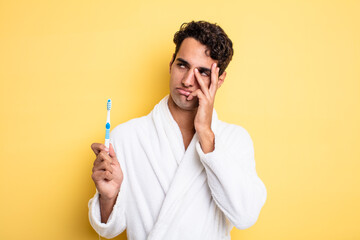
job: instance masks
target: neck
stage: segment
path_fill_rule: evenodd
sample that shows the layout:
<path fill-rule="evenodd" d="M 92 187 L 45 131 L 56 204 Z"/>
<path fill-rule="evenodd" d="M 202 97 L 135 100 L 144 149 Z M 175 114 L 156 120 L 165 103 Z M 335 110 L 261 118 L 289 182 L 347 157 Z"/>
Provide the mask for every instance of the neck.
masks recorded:
<path fill-rule="evenodd" d="M 196 110 L 185 110 L 178 107 L 173 101 L 171 96 L 169 94 L 168 105 L 169 109 L 174 119 L 177 123 L 181 131 L 192 132 L 193 134 L 195 133 L 194 120 L 197 112 L 197 108 Z"/>

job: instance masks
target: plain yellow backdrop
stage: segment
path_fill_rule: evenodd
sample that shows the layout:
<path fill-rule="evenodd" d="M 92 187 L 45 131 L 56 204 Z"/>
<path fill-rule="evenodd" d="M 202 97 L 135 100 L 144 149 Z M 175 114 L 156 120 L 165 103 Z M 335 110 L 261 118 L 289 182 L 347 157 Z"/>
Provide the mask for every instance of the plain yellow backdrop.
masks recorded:
<path fill-rule="evenodd" d="M 217 93 L 215 107 L 221 120 L 243 126 L 251 135 L 254 143 L 257 172 L 267 187 L 268 198 L 256 224 L 247 230 L 231 230 L 232 239 L 246 240 L 331 239 L 360 239 L 359 217 L 360 213 L 360 174 L 360 1 L 183 1 L 10 1 L 0 1 L 0 95 L 1 99 L 0 186 L 0 240 L 37 239 L 73 239 L 80 240 L 99 239 L 88 220 L 88 201 L 96 191 L 91 176 L 94 155 L 90 148 L 91 142 L 104 142 L 107 98 L 113 99 L 112 128 L 130 119 L 148 114 L 156 103 L 168 93 L 168 65 L 175 47 L 171 39 L 182 23 L 194 20 L 205 20 L 219 24 L 234 42 L 234 57 L 227 70 L 227 79 Z M 114 239 L 126 239 L 126 232 Z"/>

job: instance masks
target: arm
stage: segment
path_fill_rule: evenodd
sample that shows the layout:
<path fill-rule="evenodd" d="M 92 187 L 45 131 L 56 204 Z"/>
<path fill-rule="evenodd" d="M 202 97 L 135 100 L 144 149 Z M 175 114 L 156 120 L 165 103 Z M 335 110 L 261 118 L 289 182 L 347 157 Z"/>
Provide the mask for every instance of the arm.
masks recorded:
<path fill-rule="evenodd" d="M 104 199 L 100 194 L 99 199 L 100 203 L 101 221 L 102 223 L 106 223 L 108 220 L 111 213 L 116 202 L 117 197 L 114 199 Z"/>
<path fill-rule="evenodd" d="M 246 130 L 237 125 L 230 125 L 219 134 L 214 134 L 211 129 L 212 115 L 216 92 L 224 81 L 226 74 L 225 70 L 219 78 L 219 68 L 213 63 L 211 73 L 211 84 L 208 88 L 209 78 L 203 79 L 199 72 L 195 70 L 195 76 L 201 88 L 197 89 L 188 96 L 187 100 L 191 100 L 196 96 L 199 101 L 199 106 L 194 121 L 194 125 L 200 141 L 196 143 L 196 149 L 205 168 L 209 185 L 213 198 L 217 205 L 237 229 L 244 229 L 253 225 L 256 221 L 259 215 L 261 209 L 265 202 L 267 193 L 264 185 L 257 175 L 255 168 L 254 153 L 252 140 Z"/>
<path fill-rule="evenodd" d="M 113 144 L 110 144 L 110 148 L 109 155 L 101 152 L 105 146 L 101 144 L 93 144 L 92 147 L 97 157 L 94 163 L 93 173 L 92 177 L 96 186 L 96 192 L 93 198 L 89 200 L 88 204 L 89 212 L 89 220 L 91 225 L 98 234 L 107 238 L 112 238 L 118 235 L 125 230 L 126 226 L 125 207 L 126 197 L 126 179 L 123 179 L 123 172 L 125 172 L 124 156 L 117 157 L 121 152 L 116 151 L 117 145 L 113 140 Z M 110 134 L 111 139 L 113 139 L 114 129 Z"/>
<path fill-rule="evenodd" d="M 245 129 L 235 125 L 230 125 L 220 134 L 214 134 L 214 150 L 205 154 L 202 145 L 207 148 L 211 148 L 211 144 L 207 147 L 205 143 L 201 144 L 197 141 L 196 149 L 205 168 L 208 180 L 209 187 L 211 191 L 213 199 L 217 205 L 227 217 L 234 226 L 239 229 L 245 229 L 250 227 L 257 221 L 260 211 L 264 204 L 267 196 L 267 192 L 265 186 L 256 173 L 255 166 L 253 143 L 250 136 Z"/>
<path fill-rule="evenodd" d="M 107 215 L 109 212 L 109 216 L 106 222 L 103 222 L 104 219 L 101 217 L 104 215 L 101 201 L 101 197 L 97 190 L 93 198 L 89 200 L 88 204 L 89 212 L 89 220 L 91 225 L 98 234 L 104 237 L 108 238 L 112 238 L 118 235 L 124 231 L 126 227 L 125 214 L 124 197 L 122 191 L 120 191 L 117 197 L 114 205 L 110 204 L 107 207 L 107 211 Z"/>

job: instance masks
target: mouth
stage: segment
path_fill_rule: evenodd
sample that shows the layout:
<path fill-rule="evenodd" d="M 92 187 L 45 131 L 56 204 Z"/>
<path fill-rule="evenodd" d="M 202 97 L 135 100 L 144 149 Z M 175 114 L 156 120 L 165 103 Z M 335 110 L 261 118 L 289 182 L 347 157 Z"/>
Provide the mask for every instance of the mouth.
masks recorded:
<path fill-rule="evenodd" d="M 189 96 L 191 93 L 192 92 L 181 88 L 177 88 L 178 92 L 182 95 Z"/>

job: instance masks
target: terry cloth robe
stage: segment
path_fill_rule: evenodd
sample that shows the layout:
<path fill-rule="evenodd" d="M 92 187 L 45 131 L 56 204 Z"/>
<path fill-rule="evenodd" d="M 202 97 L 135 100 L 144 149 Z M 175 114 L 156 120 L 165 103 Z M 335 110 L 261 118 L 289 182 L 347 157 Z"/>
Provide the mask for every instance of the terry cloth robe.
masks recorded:
<path fill-rule="evenodd" d="M 196 132 L 186 151 L 184 146 L 181 131 L 171 114 L 167 104 L 170 95 L 166 95 L 147 116 L 134 119 L 119 125 L 111 131 L 111 137 L 115 152 L 124 174 L 123 182 L 115 204 L 107 223 L 101 223 L 98 190 L 88 204 L 90 223 L 97 233 L 106 238 L 113 238 L 126 229 L 128 240 L 195 240 L 199 239 L 214 240 L 230 239 L 230 232 L 234 225 L 237 229 L 247 229 L 257 221 L 261 209 L 265 202 L 267 194 L 266 188 L 257 175 L 255 167 L 253 144 L 248 132 L 243 127 L 219 121 L 214 109 L 211 127 L 215 135 L 215 151 L 205 154 L 202 149 Z"/>

